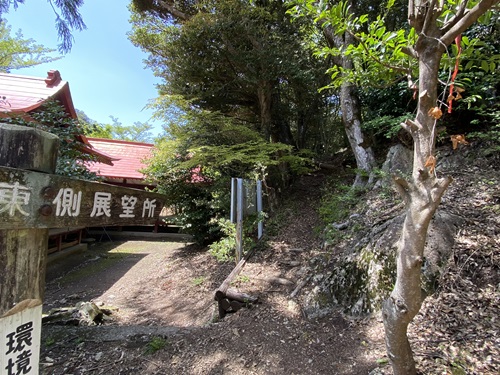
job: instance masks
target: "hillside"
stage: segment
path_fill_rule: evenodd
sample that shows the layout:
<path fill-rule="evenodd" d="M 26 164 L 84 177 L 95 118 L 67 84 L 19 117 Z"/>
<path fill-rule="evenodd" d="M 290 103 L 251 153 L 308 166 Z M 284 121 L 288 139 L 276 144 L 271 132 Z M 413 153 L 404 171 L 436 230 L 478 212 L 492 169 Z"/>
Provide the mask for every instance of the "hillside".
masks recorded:
<path fill-rule="evenodd" d="M 477 141 L 453 151 L 448 144 L 438 149 L 439 160 L 437 170 L 438 175 L 451 175 L 454 180 L 446 194 L 431 226 L 425 254 L 423 288 L 429 294 L 419 314 L 409 329 L 410 340 L 413 346 L 420 370 L 426 374 L 442 373 L 465 374 L 495 374 L 500 370 L 499 351 L 500 276 L 500 216 L 500 159 L 496 150 L 489 144 Z M 380 304 L 392 288 L 391 283 L 395 276 L 394 258 L 395 246 L 404 217 L 404 207 L 397 194 L 387 185 L 379 184 L 378 188 L 369 191 L 353 204 L 344 222 L 330 224 L 325 241 L 315 261 L 317 285 L 306 299 L 306 309 L 312 316 L 327 314 L 331 307 L 340 307 L 345 314 L 374 322 L 368 317 L 380 317 Z M 402 156 L 396 155 L 395 164 L 404 164 Z M 338 210 L 346 209 L 336 199 Z"/>

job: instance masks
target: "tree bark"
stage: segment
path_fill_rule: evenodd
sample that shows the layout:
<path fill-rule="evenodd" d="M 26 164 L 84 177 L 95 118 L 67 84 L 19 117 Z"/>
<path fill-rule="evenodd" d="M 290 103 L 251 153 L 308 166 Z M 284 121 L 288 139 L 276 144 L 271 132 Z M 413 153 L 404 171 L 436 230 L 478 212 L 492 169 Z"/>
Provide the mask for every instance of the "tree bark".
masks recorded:
<path fill-rule="evenodd" d="M 267 141 L 271 141 L 271 134 L 272 114 L 271 110 L 272 102 L 272 88 L 271 84 L 267 81 L 260 81 L 257 90 L 260 120 L 260 129 L 264 136 Z"/>
<path fill-rule="evenodd" d="M 356 86 L 352 83 L 344 82 L 341 87 L 340 94 L 340 104 L 343 123 L 350 146 L 355 157 L 357 169 L 363 173 L 357 173 L 353 186 L 363 186 L 367 183 L 372 183 L 372 178 L 371 173 L 376 165 L 374 153 L 372 149 L 368 146 L 361 127 L 362 121 L 360 101 Z M 346 31 L 343 35 L 336 35 L 331 26 L 323 28 L 323 33 L 330 47 L 341 48 L 346 45 L 355 43 L 354 37 Z M 343 56 L 339 58 L 334 58 L 334 64 L 341 66 L 343 69 L 350 70 L 354 69 L 353 60 L 347 56 Z"/>
<path fill-rule="evenodd" d="M 342 115 L 342 120 L 350 146 L 355 157 L 358 172 L 353 185 L 355 187 L 361 187 L 372 182 L 373 179 L 372 172 L 376 165 L 374 153 L 366 140 L 361 127 L 362 121 L 361 110 L 361 106 L 356 86 L 352 83 L 344 82 L 341 87 L 340 98 L 340 103 Z M 323 34 L 329 46 L 337 48 L 342 48 L 346 45 L 354 44 L 356 42 L 354 38 L 350 33 L 346 32 L 341 35 L 335 34 L 335 30 L 330 26 L 323 28 Z M 354 65 L 352 59 L 348 56 L 342 55 L 342 57 L 334 57 L 333 62 L 338 66 L 342 66 L 343 69 L 348 70 L 354 69 Z M 348 1 L 352 11 L 356 5 L 354 1 Z"/>
<path fill-rule="evenodd" d="M 414 161 L 411 181 L 395 178 L 396 188 L 404 199 L 406 207 L 406 215 L 401 236 L 398 243 L 396 283 L 390 297 L 384 302 L 383 313 L 386 346 L 389 358 L 395 375 L 405 375 L 416 374 L 416 367 L 407 333 L 407 326 L 420 310 L 423 299 L 421 291 L 421 269 L 429 224 L 440 203 L 441 199 L 452 180 L 450 177 L 438 178 L 434 169 L 435 163 L 435 141 L 436 137 L 435 130 L 438 117 L 431 116 L 429 110 L 439 106 L 437 101 L 438 75 L 441 58 L 447 45 L 472 22 L 470 18 L 472 13 L 477 18 L 498 0 L 482 0 L 469 12 L 458 12 L 456 17 L 452 20 L 454 26 L 439 28 L 436 21 L 442 11 L 435 2 L 425 3 L 425 7 L 418 1 L 410 0 L 409 5 L 408 19 L 419 35 L 414 51 L 414 56 L 418 56 L 419 70 L 419 100 L 415 121 L 410 120 L 401 126 L 411 134 L 414 144 Z M 429 167 L 428 160 L 434 160 L 434 166 Z M 452 28 L 456 30 L 455 34 L 449 34 Z M 482 12 L 476 10 L 480 7 Z"/>
<path fill-rule="evenodd" d="M 372 183 L 372 178 L 371 173 L 376 165 L 374 154 L 372 149 L 367 144 L 361 128 L 361 115 L 359 99 L 357 92 L 357 88 L 352 84 L 344 83 L 341 88 L 341 104 L 342 118 L 349 143 L 355 157 L 357 169 L 363 172 L 357 172 L 356 177 L 354 182 L 354 186 L 363 186 L 367 183 Z"/>
<path fill-rule="evenodd" d="M 360 102 L 356 86 L 350 83 L 346 82 L 341 85 L 341 95 L 340 93 L 342 118 L 348 140 L 355 157 L 358 170 L 363 172 L 358 172 L 354 182 L 354 186 L 363 186 L 367 183 L 371 183 L 373 178 L 371 174 L 376 163 L 373 151 L 366 141 L 361 126 L 362 122 Z M 352 44 L 355 42 L 352 36 L 346 32 L 343 38 L 335 38 L 336 46 L 340 48 L 341 44 Z M 350 70 L 354 68 L 352 60 L 348 57 L 344 56 L 342 59 L 342 68 Z"/>
<path fill-rule="evenodd" d="M 451 178 L 438 179 L 435 172 L 425 166 L 427 158 L 434 155 L 435 136 L 434 131 L 437 120 L 427 112 L 437 104 L 437 88 L 439 64 L 444 49 L 437 38 L 429 38 L 425 37 L 418 40 L 416 48 L 419 58 L 419 100 L 416 118 L 412 121 L 407 121 L 404 127 L 412 136 L 414 144 L 414 154 L 412 178 L 409 182 L 402 179 L 395 179 L 396 185 L 406 204 L 406 214 L 401 237 L 398 244 L 397 265 L 397 276 L 394 288 L 390 296 L 384 303 L 383 314 L 387 352 L 395 375 L 406 374 L 416 374 L 416 369 L 411 348 L 407 336 L 407 326 L 420 310 L 423 299 L 421 292 L 421 266 L 423 262 L 423 255 L 429 224 L 446 189 L 451 182 Z"/>

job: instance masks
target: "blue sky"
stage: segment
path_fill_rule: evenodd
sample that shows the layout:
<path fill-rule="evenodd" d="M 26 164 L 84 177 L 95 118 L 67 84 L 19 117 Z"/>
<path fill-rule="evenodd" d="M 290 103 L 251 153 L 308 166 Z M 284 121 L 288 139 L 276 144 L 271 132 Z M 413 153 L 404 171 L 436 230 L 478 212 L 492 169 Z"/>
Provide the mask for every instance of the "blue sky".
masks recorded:
<path fill-rule="evenodd" d="M 72 50 L 61 59 L 53 62 L 10 72 L 24 75 L 46 77 L 48 71 L 54 69 L 60 71 L 63 80 L 68 80 L 75 108 L 84 111 L 88 117 L 101 123 L 112 123 L 110 115 L 117 117 L 123 125 L 131 125 L 137 121 L 155 124 L 155 135 L 161 131 L 161 125 L 149 120 L 153 112 L 143 109 L 150 99 L 154 99 L 157 95 L 155 85 L 159 81 L 150 70 L 145 68 L 143 61 L 147 56 L 127 39 L 126 33 L 130 31 L 128 4 L 128 0 L 86 0 L 81 11 L 87 30 L 73 32 L 74 40 Z M 25 38 L 32 38 L 39 44 L 56 49 L 59 41 L 55 27 L 55 14 L 47 1 L 39 0 L 28 0 L 16 10 L 12 9 L 4 17 L 12 28 L 12 35 L 20 28 Z"/>

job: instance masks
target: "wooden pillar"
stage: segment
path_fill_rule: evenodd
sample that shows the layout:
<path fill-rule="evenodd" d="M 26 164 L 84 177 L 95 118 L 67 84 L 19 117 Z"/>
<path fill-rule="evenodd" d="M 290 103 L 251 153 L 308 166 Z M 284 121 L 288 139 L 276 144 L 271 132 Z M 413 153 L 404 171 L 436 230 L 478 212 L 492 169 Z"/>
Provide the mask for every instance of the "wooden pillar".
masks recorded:
<path fill-rule="evenodd" d="M 45 274 L 48 238 L 48 229 L 30 228 L 17 228 L 19 229 L 0 230 L 0 318 L 9 315 L 9 311 L 22 302 L 33 304 L 42 304 L 45 285 Z M 0 166 L 49 173 L 54 173 L 57 158 L 58 138 L 54 135 L 33 128 L 0 123 Z M 0 197 L 0 210 L 5 209 L 7 198 Z M 0 220 L 5 220 L 5 213 Z"/>

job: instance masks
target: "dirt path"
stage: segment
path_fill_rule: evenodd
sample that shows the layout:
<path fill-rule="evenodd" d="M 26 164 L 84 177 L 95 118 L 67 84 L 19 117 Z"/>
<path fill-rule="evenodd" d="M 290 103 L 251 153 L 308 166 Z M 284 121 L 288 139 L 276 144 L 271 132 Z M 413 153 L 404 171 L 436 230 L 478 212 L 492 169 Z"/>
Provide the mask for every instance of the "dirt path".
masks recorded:
<path fill-rule="evenodd" d="M 113 315 L 114 321 L 92 327 L 45 326 L 42 333 L 41 373 L 47 374 L 367 374 L 377 366 L 376 360 L 384 355 L 381 337 L 376 329 L 372 334 L 364 328 L 337 316 L 330 316 L 321 320 L 313 321 L 304 319 L 298 303 L 289 296 L 296 284 L 284 280 L 297 280 L 307 257 L 306 250 L 292 247 L 284 241 L 278 241 L 273 248 L 256 254 L 245 267 L 235 285 L 243 291 L 259 297 L 259 303 L 218 320 L 216 304 L 212 293 L 232 269 L 233 264 L 219 265 L 207 253 L 182 243 L 129 241 L 98 244 L 82 255 L 71 259 L 71 264 L 60 262 L 49 267 L 45 310 L 86 301 L 115 306 L 118 310 Z"/>

